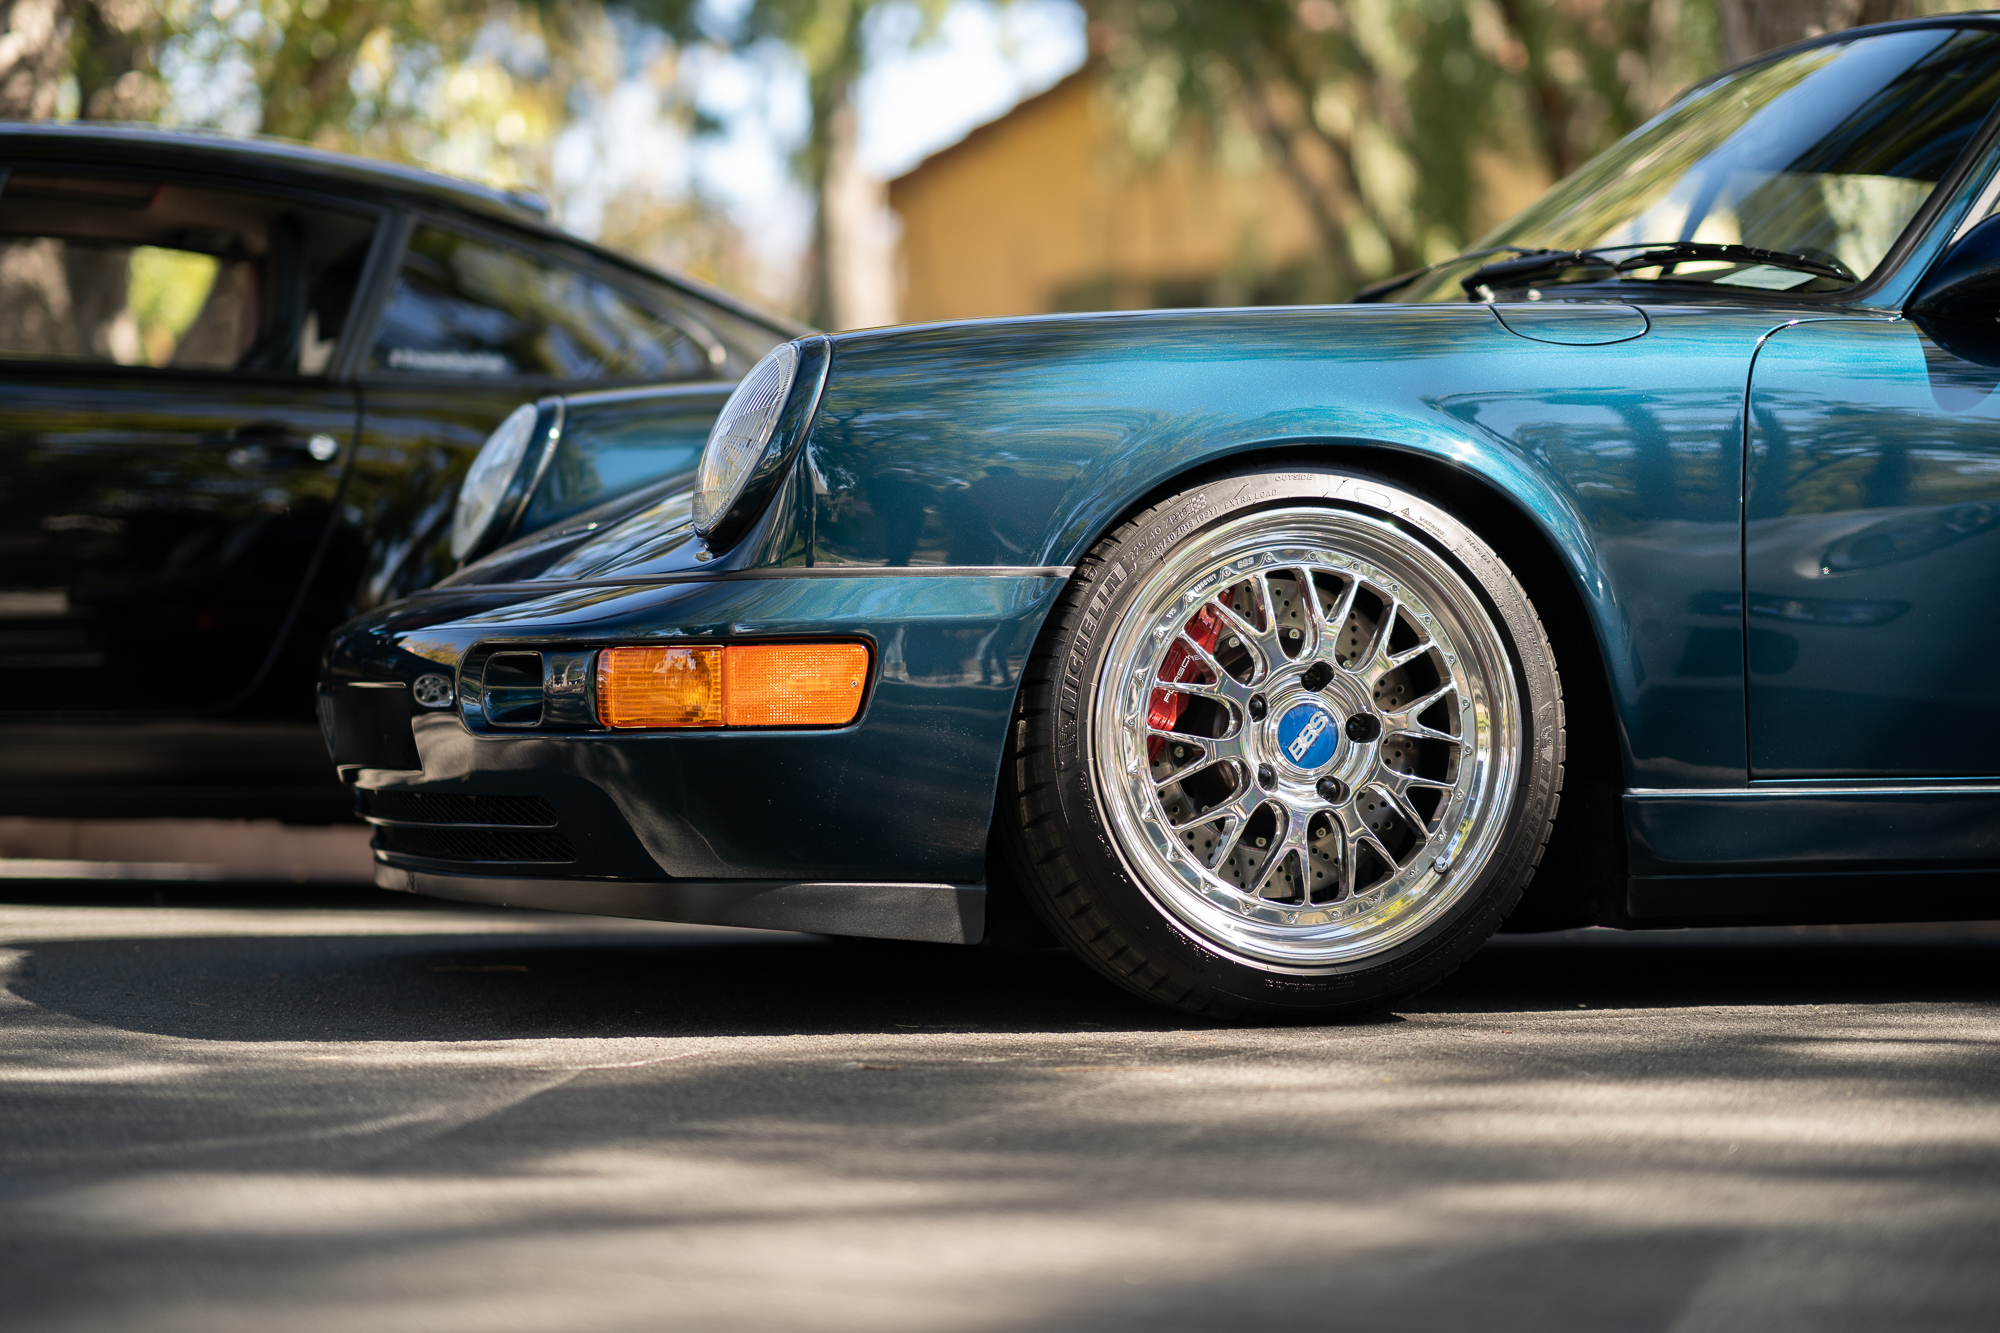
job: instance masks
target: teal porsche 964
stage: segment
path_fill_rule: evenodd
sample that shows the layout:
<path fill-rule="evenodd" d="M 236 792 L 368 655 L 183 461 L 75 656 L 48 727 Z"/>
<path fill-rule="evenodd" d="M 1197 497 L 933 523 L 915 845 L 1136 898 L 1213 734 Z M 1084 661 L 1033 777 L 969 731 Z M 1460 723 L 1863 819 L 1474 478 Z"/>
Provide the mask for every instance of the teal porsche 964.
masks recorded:
<path fill-rule="evenodd" d="M 2000 484 L 2000 19 L 1974 16 L 1864 28 L 1785 50 L 1704 82 L 1465 255 L 1330 307 L 1066 315 L 872 330 L 786 342 L 744 379 L 689 468 L 562 517 L 332 637 L 319 690 L 332 757 L 377 832 L 378 882 L 393 889 L 531 907 L 963 943 L 1044 929 L 1116 983 L 1181 1009 L 1218 1016 L 1328 1018 L 1394 1002 L 1452 970 L 1496 930 L 1992 917 L 2000 868 Z M 517 418 L 486 489 L 460 517 L 475 537 L 493 504 L 528 504 L 604 405 L 553 399 Z"/>

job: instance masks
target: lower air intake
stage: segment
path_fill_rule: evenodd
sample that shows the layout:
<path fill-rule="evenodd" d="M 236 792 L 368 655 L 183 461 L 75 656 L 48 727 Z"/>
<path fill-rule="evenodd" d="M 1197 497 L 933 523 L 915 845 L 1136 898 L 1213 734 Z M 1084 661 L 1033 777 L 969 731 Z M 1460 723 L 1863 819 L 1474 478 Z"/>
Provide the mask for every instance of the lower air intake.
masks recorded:
<path fill-rule="evenodd" d="M 421 791 L 375 790 L 362 793 L 362 815 L 396 823 L 478 825 L 506 825 L 530 828 L 553 828 L 559 821 L 552 803 L 539 796 L 478 795 Z"/>
<path fill-rule="evenodd" d="M 536 830 L 495 830 L 383 825 L 376 828 L 375 845 L 382 851 L 424 858 L 461 861 L 562 863 L 576 860 L 575 848 L 568 838 L 557 832 Z"/>

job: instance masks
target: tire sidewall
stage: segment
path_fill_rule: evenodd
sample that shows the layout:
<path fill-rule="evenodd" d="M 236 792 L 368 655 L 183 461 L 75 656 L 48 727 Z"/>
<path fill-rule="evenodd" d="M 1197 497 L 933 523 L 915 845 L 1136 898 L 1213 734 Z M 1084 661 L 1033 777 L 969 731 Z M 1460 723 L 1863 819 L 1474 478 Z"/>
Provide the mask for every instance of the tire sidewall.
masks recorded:
<path fill-rule="evenodd" d="M 1074 866 L 1109 923 L 1161 966 L 1239 1003 L 1266 1010 L 1319 1010 L 1355 1006 L 1416 989 L 1448 971 L 1494 932 L 1533 870 L 1557 799 L 1561 768 L 1560 694 L 1551 653 L 1531 604 L 1505 565 L 1464 523 L 1408 488 L 1366 474 L 1331 468 L 1235 474 L 1198 485 L 1159 504 L 1101 549 L 1102 564 L 1081 592 L 1081 607 L 1049 644 L 1056 667 L 1052 746 L 1056 800 L 1071 836 Z M 1389 522 L 1442 557 L 1462 577 L 1499 633 L 1515 676 L 1522 759 L 1498 843 L 1469 889 L 1419 933 L 1376 954 L 1322 966 L 1302 967 L 1255 961 L 1225 951 L 1193 930 L 1153 897 L 1129 864 L 1104 815 L 1089 747 L 1097 685 L 1116 630 L 1148 577 L 1180 546 L 1216 525 L 1260 510 L 1304 505 L 1353 512 Z"/>

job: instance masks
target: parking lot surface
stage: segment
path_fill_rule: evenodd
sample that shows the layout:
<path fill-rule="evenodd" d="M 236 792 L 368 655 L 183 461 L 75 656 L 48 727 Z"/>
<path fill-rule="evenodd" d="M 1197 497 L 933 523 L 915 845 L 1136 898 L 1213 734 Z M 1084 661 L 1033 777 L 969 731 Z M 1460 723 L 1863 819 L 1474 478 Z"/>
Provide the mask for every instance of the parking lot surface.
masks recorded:
<path fill-rule="evenodd" d="M 886 945 L 459 908 L 376 895 L 175 894 L 162 906 L 77 899 L 0 907 L 0 1294 L 11 1329 L 1341 1329 L 1989 1329 L 2000 1324 L 2000 927 L 1577 934 L 1499 939 L 1445 985 L 1377 1021 L 1340 1027 L 1235 1029 L 1194 1025 L 1114 992 L 1061 954 Z"/>

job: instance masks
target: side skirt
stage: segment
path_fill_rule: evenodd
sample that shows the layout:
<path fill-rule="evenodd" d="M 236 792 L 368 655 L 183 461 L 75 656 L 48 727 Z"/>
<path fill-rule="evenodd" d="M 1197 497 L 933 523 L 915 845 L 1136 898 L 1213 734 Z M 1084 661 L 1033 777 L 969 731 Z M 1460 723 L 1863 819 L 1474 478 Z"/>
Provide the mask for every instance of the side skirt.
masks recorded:
<path fill-rule="evenodd" d="M 1772 924 L 1849 923 L 2000 918 L 2000 788 L 1988 783 L 1916 785 L 1801 783 L 1730 790 L 1638 790 L 1623 797 L 1631 873 L 1625 897 L 1628 925 Z"/>
<path fill-rule="evenodd" d="M 985 886 L 949 884 L 756 881 L 680 881 L 660 882 L 526 878 L 449 874 L 409 869 L 377 860 L 375 883 L 381 888 L 467 902 L 606 916 L 954 944 L 977 944 L 985 934 Z"/>

